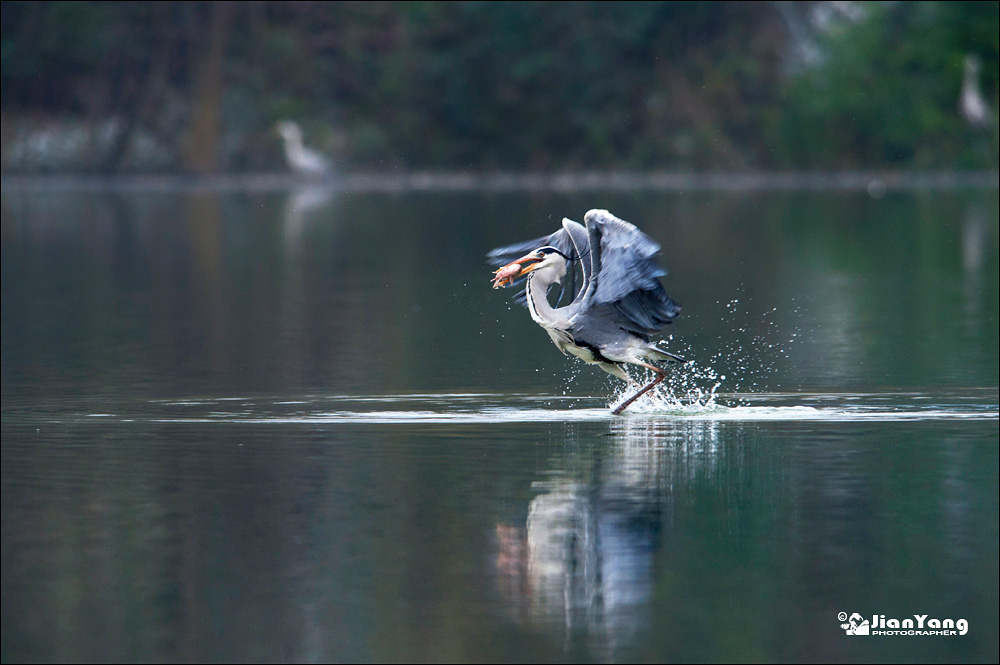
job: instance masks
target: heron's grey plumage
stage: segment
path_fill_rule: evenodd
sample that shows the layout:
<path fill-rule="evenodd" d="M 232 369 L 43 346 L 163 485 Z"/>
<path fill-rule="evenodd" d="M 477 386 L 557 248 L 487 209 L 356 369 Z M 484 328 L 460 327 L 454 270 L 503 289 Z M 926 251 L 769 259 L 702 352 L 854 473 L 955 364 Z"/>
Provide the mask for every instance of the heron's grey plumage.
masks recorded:
<path fill-rule="evenodd" d="M 658 373 L 658 378 L 622 405 L 618 412 L 662 379 L 663 371 L 651 363 L 682 359 L 652 344 L 649 336 L 671 323 L 681 307 L 666 294 L 658 278 L 667 274 L 655 258 L 661 246 L 633 225 L 604 210 L 591 210 L 585 216 L 586 226 L 564 218 L 563 228 L 548 236 L 495 249 L 488 254 L 488 261 L 498 266 L 529 260 L 538 262 L 521 271 L 527 286 L 515 299 L 528 307 L 534 320 L 543 327 L 560 350 L 600 366 L 607 372 L 624 379 L 629 378 L 620 365 L 630 363 L 650 368 Z M 548 287 L 561 282 L 568 272 L 572 301 L 564 307 L 552 308 L 546 297 Z M 576 264 L 582 269 L 582 283 L 575 289 Z M 520 259 L 515 258 L 526 252 L 530 253 Z"/>
<path fill-rule="evenodd" d="M 659 331 L 679 313 L 681 306 L 667 296 L 658 278 L 668 273 L 654 259 L 661 246 L 633 225 L 612 215 L 604 210 L 591 210 L 585 215 L 591 251 L 591 272 L 593 276 L 584 295 L 584 308 L 610 304 L 614 305 L 615 313 L 611 316 L 625 329 L 638 335 L 648 335 Z"/>

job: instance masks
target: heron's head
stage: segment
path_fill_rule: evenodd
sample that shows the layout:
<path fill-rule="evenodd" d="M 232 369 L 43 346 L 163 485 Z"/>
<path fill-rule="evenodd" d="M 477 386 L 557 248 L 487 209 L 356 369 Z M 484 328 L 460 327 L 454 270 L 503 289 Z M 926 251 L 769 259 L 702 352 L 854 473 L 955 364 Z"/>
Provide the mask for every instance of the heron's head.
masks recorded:
<path fill-rule="evenodd" d="M 282 120 L 276 124 L 275 129 L 280 136 L 287 141 L 301 141 L 302 137 L 302 133 L 300 127 L 294 121 L 286 120 Z"/>
<path fill-rule="evenodd" d="M 978 79 L 982 61 L 978 55 L 969 53 L 964 57 L 964 68 L 966 76 L 971 78 Z"/>
<path fill-rule="evenodd" d="M 551 246 L 546 246 L 537 249 L 511 263 L 499 268 L 495 273 L 493 284 L 494 288 L 510 285 L 514 280 L 539 270 L 548 270 L 552 272 L 554 281 L 558 282 L 566 271 L 566 265 L 569 258 L 558 249 Z"/>

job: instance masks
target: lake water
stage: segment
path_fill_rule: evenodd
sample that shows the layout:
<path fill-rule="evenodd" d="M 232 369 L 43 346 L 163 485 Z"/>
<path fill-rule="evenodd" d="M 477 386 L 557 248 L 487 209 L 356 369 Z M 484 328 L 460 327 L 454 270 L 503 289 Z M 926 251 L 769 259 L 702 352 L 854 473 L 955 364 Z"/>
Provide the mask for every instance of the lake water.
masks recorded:
<path fill-rule="evenodd" d="M 998 655 L 998 291 L 998 196 L 997 189 L 704 191 L 247 191 L 36 188 L 4 187 L 2 194 L 2 661 L 899 661 L 996 662 Z M 597 206 L 631 221 L 662 243 L 666 291 L 684 305 L 668 346 L 693 362 L 674 369 L 665 388 L 617 417 L 609 415 L 621 383 L 558 352 L 509 291 L 493 291 L 483 254 L 495 246 L 542 235 Z M 845 617 L 966 620 L 964 636 L 846 635 Z"/>

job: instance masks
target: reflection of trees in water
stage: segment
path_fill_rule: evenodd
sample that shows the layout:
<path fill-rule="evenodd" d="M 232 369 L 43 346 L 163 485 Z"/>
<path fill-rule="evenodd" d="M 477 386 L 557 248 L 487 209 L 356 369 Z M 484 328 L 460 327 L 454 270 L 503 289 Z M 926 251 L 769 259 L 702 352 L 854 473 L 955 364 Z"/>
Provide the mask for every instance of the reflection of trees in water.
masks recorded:
<path fill-rule="evenodd" d="M 501 594 L 515 619 L 540 628 L 561 631 L 568 646 L 572 639 L 581 639 L 599 653 L 610 654 L 635 644 L 637 638 L 650 624 L 650 600 L 653 593 L 655 555 L 660 543 L 660 536 L 671 520 L 672 491 L 679 485 L 685 486 L 696 476 L 711 476 L 718 457 L 717 422 L 627 421 L 613 426 L 614 446 L 610 455 L 588 471 L 533 482 L 535 497 L 529 502 L 525 526 L 501 524 L 496 527 L 497 548 L 496 563 Z"/>
<path fill-rule="evenodd" d="M 875 201 L 863 195 L 837 196 L 837 205 L 816 206 L 808 224 L 803 223 L 794 207 L 788 210 L 781 242 L 786 245 L 778 279 L 772 274 L 762 278 L 778 285 L 772 301 L 796 304 L 792 316 L 787 305 L 780 305 L 777 316 L 784 336 L 785 348 L 796 375 L 837 388 L 883 385 L 887 375 L 900 385 L 915 385 L 954 376 L 960 367 L 968 383 L 985 385 L 991 380 L 979 371 L 987 366 L 979 359 L 985 350 L 976 344 L 958 343 L 964 333 L 973 338 L 990 338 L 982 326 L 991 324 L 987 312 L 995 307 L 996 290 L 988 285 L 982 271 L 996 260 L 996 198 L 986 192 L 930 197 L 889 196 Z"/>

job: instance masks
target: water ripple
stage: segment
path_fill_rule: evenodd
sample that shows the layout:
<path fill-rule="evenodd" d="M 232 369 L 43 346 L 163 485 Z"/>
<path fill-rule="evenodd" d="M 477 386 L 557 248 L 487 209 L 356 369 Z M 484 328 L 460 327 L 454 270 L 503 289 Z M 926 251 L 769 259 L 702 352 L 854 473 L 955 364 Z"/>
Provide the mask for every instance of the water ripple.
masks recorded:
<path fill-rule="evenodd" d="M 86 418 L 172 423 L 318 424 L 345 424 L 506 423 L 662 419 L 701 421 L 834 421 L 838 422 L 885 421 L 997 420 L 1000 416 L 995 388 L 942 394 L 912 393 L 805 393 L 719 394 L 712 403 L 683 403 L 668 399 L 641 400 L 620 416 L 611 415 L 610 406 L 600 399 L 535 395 L 484 394 L 336 395 L 300 395 L 266 399 L 254 397 L 162 400 L 148 403 L 144 414 L 102 411 L 86 414 Z"/>

